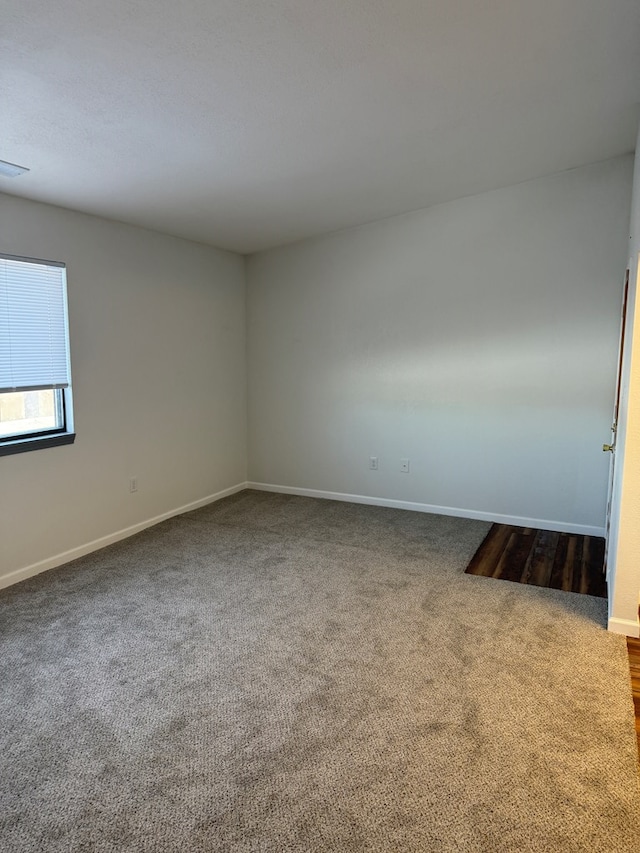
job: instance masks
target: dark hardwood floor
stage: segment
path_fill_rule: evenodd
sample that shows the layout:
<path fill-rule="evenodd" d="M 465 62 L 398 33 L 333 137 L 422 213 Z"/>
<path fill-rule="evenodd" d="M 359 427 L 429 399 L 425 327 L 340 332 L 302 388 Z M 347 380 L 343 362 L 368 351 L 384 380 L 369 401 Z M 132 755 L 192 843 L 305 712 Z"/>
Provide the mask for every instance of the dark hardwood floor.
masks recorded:
<path fill-rule="evenodd" d="M 640 639 L 627 638 L 627 646 L 629 658 L 631 682 L 632 693 L 635 710 L 635 725 L 638 744 L 639 755 L 640 753 Z"/>
<path fill-rule="evenodd" d="M 606 585 L 603 573 L 604 542 L 602 538 L 497 524 L 493 524 L 487 536 L 467 567 L 466 573 L 567 591 L 606 597 Z"/>
<path fill-rule="evenodd" d="M 599 538 L 494 524 L 465 571 L 470 574 L 603 597 L 607 596 L 606 584 L 603 571 L 604 553 L 604 539 Z M 627 643 L 632 693 L 635 711 L 635 726 L 640 756 L 640 639 L 627 638 Z"/>

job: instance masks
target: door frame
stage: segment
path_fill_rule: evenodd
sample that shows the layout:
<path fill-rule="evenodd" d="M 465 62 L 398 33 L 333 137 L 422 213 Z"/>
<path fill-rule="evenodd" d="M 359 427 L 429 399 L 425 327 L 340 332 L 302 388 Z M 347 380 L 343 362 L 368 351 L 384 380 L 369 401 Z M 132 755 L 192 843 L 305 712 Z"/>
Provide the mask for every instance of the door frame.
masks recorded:
<path fill-rule="evenodd" d="M 626 268 L 624 283 L 621 314 L 616 384 L 611 432 L 611 445 L 603 445 L 603 450 L 611 449 L 607 497 L 605 527 L 605 549 L 603 571 L 606 575 L 608 568 L 608 553 L 610 533 L 613 490 L 615 469 L 615 458 L 622 380 L 623 365 L 627 319 L 630 269 Z"/>

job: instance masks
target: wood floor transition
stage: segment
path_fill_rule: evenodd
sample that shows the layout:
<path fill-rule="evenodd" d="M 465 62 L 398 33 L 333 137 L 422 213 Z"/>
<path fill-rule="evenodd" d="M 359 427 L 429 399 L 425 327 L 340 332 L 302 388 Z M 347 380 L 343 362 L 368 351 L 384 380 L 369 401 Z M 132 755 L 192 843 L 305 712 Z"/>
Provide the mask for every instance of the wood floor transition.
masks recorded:
<path fill-rule="evenodd" d="M 639 755 L 640 753 L 640 639 L 627 638 L 627 647 L 629 659 L 631 682 L 632 693 L 635 710 L 635 725 L 638 744 Z"/>
<path fill-rule="evenodd" d="M 606 583 L 603 571 L 604 555 L 604 538 L 561 533 L 498 524 L 494 524 L 468 566 L 465 572 L 475 575 L 534 585 L 606 598 L 607 594 Z M 640 640 L 627 637 L 627 643 L 632 693 L 635 711 L 635 726 L 640 756 Z"/>
<path fill-rule="evenodd" d="M 604 558 L 604 538 L 563 533 L 499 524 L 493 524 L 489 532 L 465 571 L 470 574 L 597 596 L 606 598 L 606 584 L 602 570 Z"/>

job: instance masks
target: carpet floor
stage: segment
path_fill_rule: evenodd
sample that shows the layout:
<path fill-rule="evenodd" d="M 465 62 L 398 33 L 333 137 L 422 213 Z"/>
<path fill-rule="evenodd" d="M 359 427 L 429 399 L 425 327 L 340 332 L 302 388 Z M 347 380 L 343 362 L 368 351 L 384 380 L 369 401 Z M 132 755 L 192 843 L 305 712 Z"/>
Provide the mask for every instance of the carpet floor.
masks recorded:
<path fill-rule="evenodd" d="M 607 633 L 605 600 L 525 585 L 492 583 L 463 571 L 489 529 L 488 523 L 381 508 L 246 491 L 0 592 L 0 849 L 12 852 L 119 853 L 374 851 L 461 853 L 569 852 L 637 853 L 640 806 L 632 703 L 624 638 Z"/>

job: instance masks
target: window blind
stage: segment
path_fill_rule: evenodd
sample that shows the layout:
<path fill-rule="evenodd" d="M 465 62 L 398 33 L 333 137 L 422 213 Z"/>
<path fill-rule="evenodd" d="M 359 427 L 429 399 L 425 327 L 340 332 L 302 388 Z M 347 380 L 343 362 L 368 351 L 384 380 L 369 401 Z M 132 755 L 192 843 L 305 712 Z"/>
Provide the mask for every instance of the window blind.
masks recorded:
<path fill-rule="evenodd" d="M 66 284 L 66 269 L 64 264 L 5 255 L 0 255 L 0 392 L 4 392 L 67 387 L 70 383 L 68 343 Z"/>

